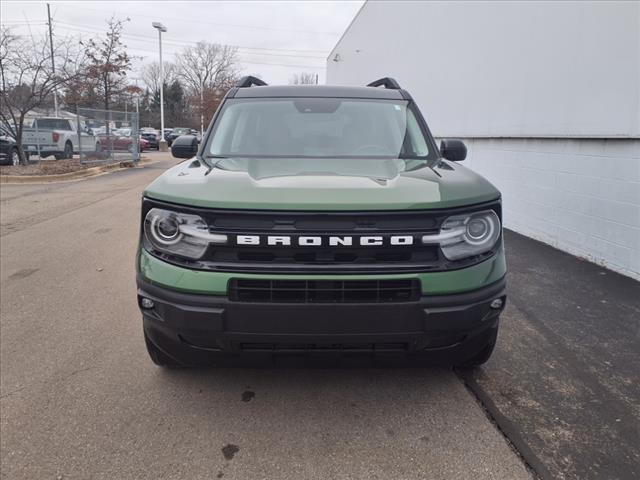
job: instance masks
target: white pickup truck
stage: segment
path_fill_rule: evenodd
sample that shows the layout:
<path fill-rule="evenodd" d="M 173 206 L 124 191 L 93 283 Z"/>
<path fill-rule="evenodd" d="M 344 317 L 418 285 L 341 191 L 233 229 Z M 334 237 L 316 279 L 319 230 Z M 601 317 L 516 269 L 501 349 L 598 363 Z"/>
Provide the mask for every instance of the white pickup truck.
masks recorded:
<path fill-rule="evenodd" d="M 79 131 L 76 121 L 68 119 L 51 117 L 35 119 L 30 127 L 23 130 L 22 141 L 24 150 L 32 155 L 39 153 L 42 158 L 53 155 L 57 159 L 71 159 L 74 153 L 85 152 L 93 152 L 101 150 L 101 145 L 97 137 L 81 124 Z"/>

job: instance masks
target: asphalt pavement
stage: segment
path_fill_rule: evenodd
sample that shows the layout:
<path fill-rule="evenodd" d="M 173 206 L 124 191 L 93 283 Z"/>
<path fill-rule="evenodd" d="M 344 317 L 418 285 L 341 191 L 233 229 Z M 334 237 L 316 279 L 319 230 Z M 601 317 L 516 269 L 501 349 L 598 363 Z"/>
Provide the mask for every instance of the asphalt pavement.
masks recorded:
<path fill-rule="evenodd" d="M 126 170 L 79 182 L 50 185 L 1 185 L 0 254 L 1 319 L 0 330 L 0 432 L 1 476 L 7 479 L 161 479 L 295 479 L 310 478 L 360 479 L 532 479 L 532 474 L 455 372 L 447 369 L 244 370 L 226 369 L 164 371 L 151 363 L 145 351 L 135 293 L 134 257 L 139 229 L 139 201 L 144 186 L 176 161 L 164 160 L 144 168 Z"/>
<path fill-rule="evenodd" d="M 497 348 L 490 362 L 481 369 L 460 373 L 504 432 L 539 475 L 544 478 L 589 480 L 612 479 L 640 479 L 640 283 L 634 280 L 507 230 L 505 237 L 508 271 L 508 303 L 503 315 Z"/>

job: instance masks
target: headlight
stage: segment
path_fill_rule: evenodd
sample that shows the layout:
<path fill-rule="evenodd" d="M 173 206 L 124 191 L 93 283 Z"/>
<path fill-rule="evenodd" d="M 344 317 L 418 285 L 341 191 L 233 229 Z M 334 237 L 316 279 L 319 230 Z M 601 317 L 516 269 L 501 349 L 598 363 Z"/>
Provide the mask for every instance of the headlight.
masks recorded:
<path fill-rule="evenodd" d="M 226 243 L 227 235 L 213 234 L 209 233 L 208 226 L 200 216 L 176 212 L 157 208 L 153 208 L 147 213 L 144 223 L 145 237 L 155 250 L 192 259 L 198 259 L 202 257 L 210 243 Z"/>
<path fill-rule="evenodd" d="M 426 244 L 439 244 L 445 257 L 450 260 L 456 260 L 482 254 L 492 250 L 500 236 L 501 228 L 500 221 L 496 213 L 492 210 L 488 210 L 469 214 L 452 216 L 447 218 L 442 225 L 439 234 L 433 235 L 424 235 L 421 240 Z"/>

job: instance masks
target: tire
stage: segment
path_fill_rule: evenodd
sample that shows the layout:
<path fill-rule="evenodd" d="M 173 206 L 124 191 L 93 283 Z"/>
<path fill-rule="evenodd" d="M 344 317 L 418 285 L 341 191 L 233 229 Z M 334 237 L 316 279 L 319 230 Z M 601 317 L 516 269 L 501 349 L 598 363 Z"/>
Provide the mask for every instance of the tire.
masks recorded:
<path fill-rule="evenodd" d="M 146 346 L 149 356 L 154 364 L 161 367 L 171 369 L 184 368 L 184 365 L 181 364 L 174 359 L 170 357 L 163 352 L 150 340 L 144 331 L 144 338 Z"/>
<path fill-rule="evenodd" d="M 18 151 L 16 148 L 12 148 L 10 155 L 10 165 L 15 166 L 19 166 L 20 162 Z M 28 157 L 27 159 L 27 164 L 28 162 Z"/>
<path fill-rule="evenodd" d="M 481 349 L 477 354 L 463 362 L 457 364 L 456 367 L 465 368 L 475 368 L 480 366 L 487 362 L 490 358 L 494 350 L 496 344 L 498 331 L 498 327 L 496 327 L 491 334 Z"/>
<path fill-rule="evenodd" d="M 64 159 L 72 159 L 73 157 L 73 147 L 72 143 L 68 141 L 65 144 L 63 156 Z"/>

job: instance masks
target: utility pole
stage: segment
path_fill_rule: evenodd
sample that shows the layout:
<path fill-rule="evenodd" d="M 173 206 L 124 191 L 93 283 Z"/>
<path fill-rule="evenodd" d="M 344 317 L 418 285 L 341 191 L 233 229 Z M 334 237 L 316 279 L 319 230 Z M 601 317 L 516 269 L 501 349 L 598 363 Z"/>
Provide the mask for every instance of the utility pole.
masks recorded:
<path fill-rule="evenodd" d="M 53 75 L 55 76 L 55 65 L 53 44 L 52 35 L 52 25 L 50 11 L 50 6 L 48 2 L 47 4 L 48 25 L 49 31 L 50 49 L 52 68 Z M 54 88 L 53 92 L 54 102 L 54 111 L 55 117 L 59 117 L 57 94 L 57 89 Z"/>

